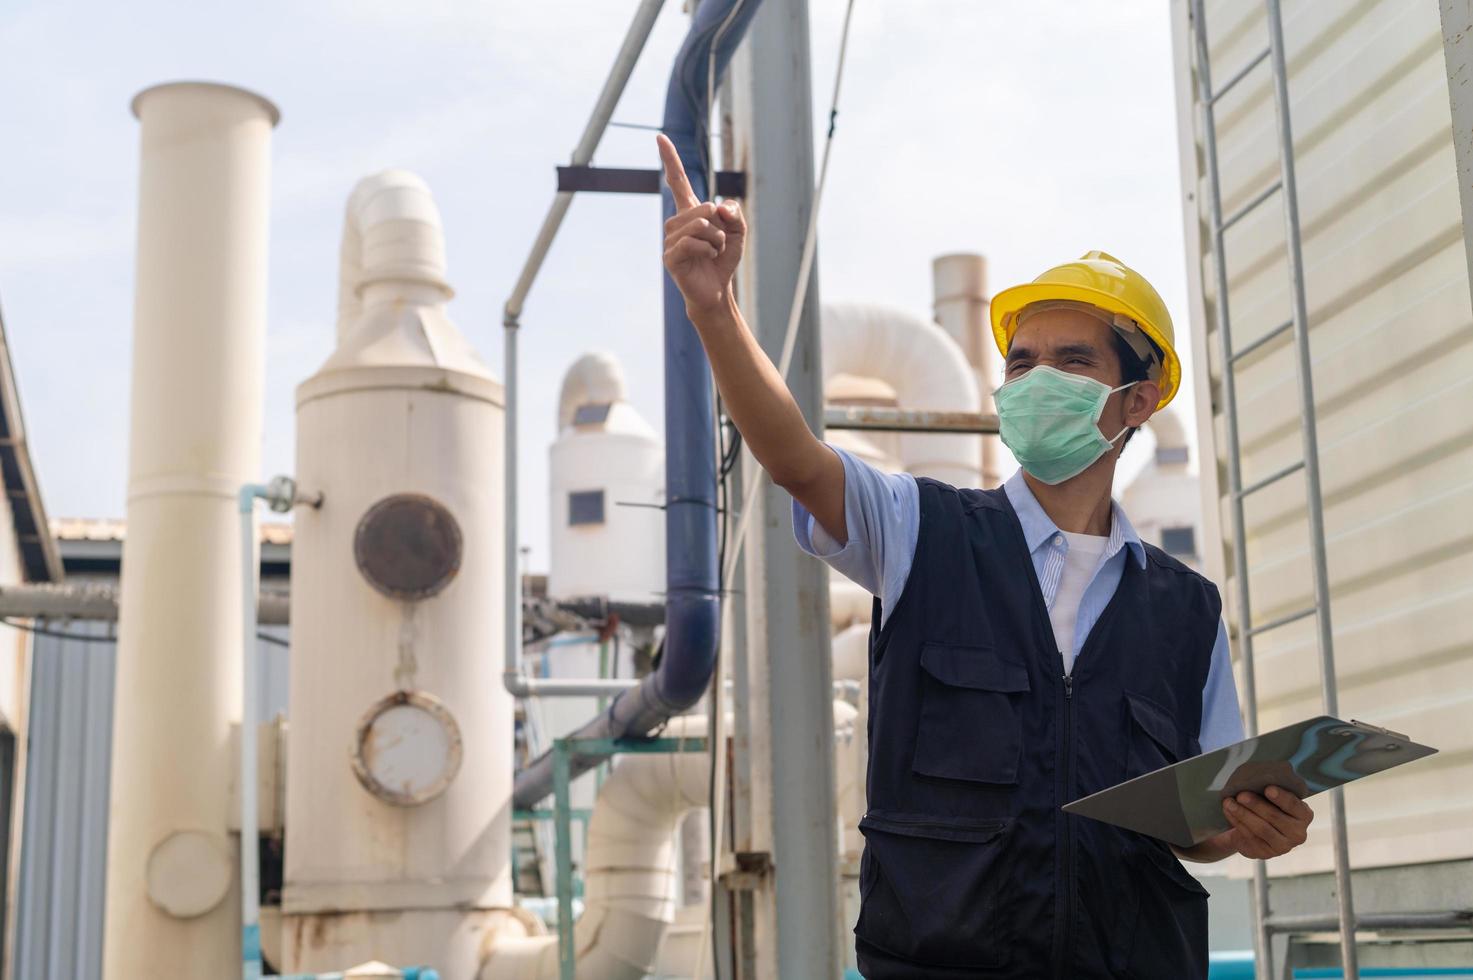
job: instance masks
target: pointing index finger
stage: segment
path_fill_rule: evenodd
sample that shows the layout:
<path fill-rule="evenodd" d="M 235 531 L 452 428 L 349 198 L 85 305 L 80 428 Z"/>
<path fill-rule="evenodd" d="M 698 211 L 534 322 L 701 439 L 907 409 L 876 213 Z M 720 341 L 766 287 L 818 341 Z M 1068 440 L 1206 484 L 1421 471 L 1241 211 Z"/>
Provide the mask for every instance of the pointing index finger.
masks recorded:
<path fill-rule="evenodd" d="M 700 202 L 694 193 L 676 149 L 668 137 L 661 132 L 656 138 L 664 170 L 665 178 L 672 191 L 677 207 L 683 209 L 697 206 Z"/>

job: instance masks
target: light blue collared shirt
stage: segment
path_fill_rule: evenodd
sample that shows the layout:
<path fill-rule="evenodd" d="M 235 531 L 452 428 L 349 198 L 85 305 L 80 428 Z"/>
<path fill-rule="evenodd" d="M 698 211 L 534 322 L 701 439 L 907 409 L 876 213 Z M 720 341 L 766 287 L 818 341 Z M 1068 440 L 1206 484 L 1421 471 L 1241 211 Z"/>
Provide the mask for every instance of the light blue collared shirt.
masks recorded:
<path fill-rule="evenodd" d="M 918 487 L 910 474 L 886 474 L 842 450 L 834 449 L 843 462 L 845 473 L 845 515 L 849 540 L 841 545 L 795 499 L 792 510 L 794 533 L 800 548 L 824 561 L 882 600 L 882 624 L 902 594 L 914 556 L 920 520 Z M 1077 614 L 1072 653 L 1075 657 L 1116 591 L 1128 558 L 1144 567 L 1147 561 L 1141 540 L 1118 503 L 1113 501 L 1111 529 L 1103 555 L 1082 596 Z M 1068 551 L 1068 541 L 1035 498 L 1019 471 L 1003 487 L 1018 516 L 1046 604 L 1052 611 Z M 1205 688 L 1199 742 L 1204 753 L 1244 739 L 1225 624 L 1220 620 Z"/>

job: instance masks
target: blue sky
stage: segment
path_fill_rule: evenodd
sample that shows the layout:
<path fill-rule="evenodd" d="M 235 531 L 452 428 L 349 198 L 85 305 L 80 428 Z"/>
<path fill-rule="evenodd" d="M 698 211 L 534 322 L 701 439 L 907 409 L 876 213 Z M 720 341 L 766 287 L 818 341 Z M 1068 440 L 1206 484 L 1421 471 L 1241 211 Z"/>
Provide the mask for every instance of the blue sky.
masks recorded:
<path fill-rule="evenodd" d="M 387 167 L 407 167 L 427 179 L 445 218 L 454 319 L 498 375 L 501 369 L 500 310 L 552 195 L 555 165 L 567 161 L 634 9 L 634 0 L 428 2 L 88 3 L 9 3 L 0 12 L 0 189 L 0 297 L 41 486 L 52 516 L 123 516 L 139 127 L 127 107 L 137 90 L 171 79 L 204 79 L 243 85 L 273 99 L 284 115 L 274 137 L 263 476 L 293 469 L 293 390 L 331 351 L 342 204 L 358 178 Z M 873 300 L 929 312 L 931 256 L 960 249 L 986 253 L 994 291 L 1095 247 L 1114 253 L 1152 278 L 1176 317 L 1179 338 L 1188 333 L 1168 8 L 1161 2 L 1080 3 L 1067 0 L 857 0 L 836 148 L 820 226 L 820 292 L 826 299 Z M 651 198 L 612 195 L 576 200 L 523 317 L 523 533 L 534 570 L 546 563 L 546 461 L 561 374 L 582 350 L 608 349 L 622 360 L 636 406 L 660 427 L 659 205 Z M 633 123 L 658 123 L 669 65 L 687 26 L 679 0 L 670 0 L 614 118 Z M 811 0 L 814 91 L 824 117 L 844 0 Z M 655 166 L 652 135 L 628 129 L 609 132 L 594 162 L 614 166 Z M 1190 389 L 1175 404 L 1190 413 Z"/>

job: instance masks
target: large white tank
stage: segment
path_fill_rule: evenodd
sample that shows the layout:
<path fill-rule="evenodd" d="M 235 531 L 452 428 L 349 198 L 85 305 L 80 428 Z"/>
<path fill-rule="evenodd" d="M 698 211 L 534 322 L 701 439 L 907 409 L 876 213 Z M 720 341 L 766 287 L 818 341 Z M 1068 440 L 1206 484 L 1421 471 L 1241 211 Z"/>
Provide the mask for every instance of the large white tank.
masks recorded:
<path fill-rule="evenodd" d="M 1147 426 L 1155 441 L 1152 459 L 1140 470 L 1118 498 L 1142 540 L 1160 547 L 1173 557 L 1193 568 L 1198 568 L 1201 515 L 1199 480 L 1191 465 L 1190 449 L 1180 417 L 1173 405 L 1151 417 Z"/>
<path fill-rule="evenodd" d="M 665 588 L 665 519 L 660 507 L 664 499 L 664 451 L 661 439 L 628 401 L 621 369 L 612 355 L 591 352 L 580 357 L 565 374 L 559 402 L 558 437 L 550 449 L 551 551 L 547 592 L 554 598 L 598 596 L 634 602 L 660 602 Z"/>
<path fill-rule="evenodd" d="M 127 519 L 115 697 L 103 976 L 110 980 L 156 977 L 223 977 L 240 974 L 240 924 L 237 845 L 227 831 L 232 774 L 231 725 L 241 711 L 239 522 L 236 497 L 240 484 L 259 479 L 269 193 L 269 140 L 278 112 L 268 101 L 252 93 L 221 85 L 182 83 L 150 88 L 133 101 L 142 130 Z"/>
<path fill-rule="evenodd" d="M 1467 614 L 1473 586 L 1473 338 L 1466 235 L 1439 8 L 1452 14 L 1460 5 L 1425 3 L 1345 4 L 1287 3 L 1284 22 L 1311 349 L 1340 714 L 1388 727 L 1439 748 L 1440 754 L 1349 786 L 1345 794 L 1351 862 L 1356 868 L 1473 858 L 1473 618 Z M 1224 584 L 1225 610 L 1235 620 L 1233 565 L 1221 419 L 1211 391 L 1222 368 L 1193 55 L 1185 0 L 1173 0 L 1173 13 L 1198 433 L 1203 456 L 1204 571 Z M 1308 606 L 1313 600 L 1302 478 L 1295 475 L 1252 495 L 1246 508 L 1252 615 L 1261 624 Z M 1234 367 L 1245 486 L 1301 459 L 1301 422 L 1292 348 L 1280 337 Z M 1232 227 L 1225 252 L 1234 349 L 1240 351 L 1292 314 L 1282 203 L 1276 195 Z M 1260 66 L 1216 105 L 1223 214 L 1234 214 L 1280 176 L 1270 72 Z M 1322 697 L 1313 617 L 1254 637 L 1260 728 L 1267 730 L 1318 713 Z M 1206 11 L 1213 79 L 1219 86 L 1267 44 L 1263 5 L 1213 0 Z M 1315 820 L 1307 845 L 1266 865 L 1270 876 L 1326 870 L 1333 864 L 1328 820 Z M 1427 882 L 1449 865 L 1427 865 Z"/>
<path fill-rule="evenodd" d="M 343 256 L 346 308 L 336 352 L 297 390 L 298 483 L 324 495 L 320 509 L 297 513 L 293 551 L 291 697 L 282 947 L 284 972 L 324 972 L 367 960 L 436 966 L 446 980 L 465 980 L 476 973 L 484 936 L 505 922 L 512 899 L 510 868 L 512 701 L 501 682 L 503 539 L 503 390 L 447 317 L 442 232 L 430 192 L 413 174 L 391 171 L 361 182 L 350 201 Z"/>

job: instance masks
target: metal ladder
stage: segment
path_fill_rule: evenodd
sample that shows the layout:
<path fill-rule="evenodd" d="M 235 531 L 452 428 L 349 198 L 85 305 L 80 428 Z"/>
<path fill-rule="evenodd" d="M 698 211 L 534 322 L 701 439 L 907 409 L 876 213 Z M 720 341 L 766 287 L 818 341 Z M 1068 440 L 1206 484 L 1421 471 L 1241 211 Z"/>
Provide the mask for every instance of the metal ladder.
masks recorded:
<path fill-rule="evenodd" d="M 1221 379 L 1218 393 L 1225 429 L 1239 629 L 1238 641 L 1242 660 L 1248 735 L 1258 734 L 1253 642 L 1256 636 L 1312 616 L 1316 618 L 1324 713 L 1338 716 L 1317 439 L 1299 216 L 1280 0 L 1264 0 L 1269 44 L 1217 88 L 1212 88 L 1204 0 L 1190 0 L 1190 31 L 1193 37 L 1209 200 Z M 1314 602 L 1309 606 L 1259 625 L 1251 617 L 1244 507 L 1246 497 L 1300 471 L 1304 473 L 1310 554 L 1313 571 Z M 1286 333 L 1292 334 L 1299 393 L 1302 440 L 1302 459 L 1244 487 L 1242 480 L 1234 370 L 1239 361 Z M 1277 193 L 1284 210 L 1292 306 L 1290 318 L 1237 351 L 1232 344 L 1224 233 Z M 1271 72 L 1281 176 L 1229 216 L 1223 218 L 1215 127 L 1215 104 L 1230 90 L 1266 61 Z M 1329 794 L 1342 966 L 1345 978 L 1358 978 L 1355 927 L 1343 793 L 1338 787 Z M 1268 913 L 1268 889 L 1264 861 L 1254 861 L 1255 963 L 1258 980 L 1273 980 L 1271 938 L 1275 923 Z"/>

